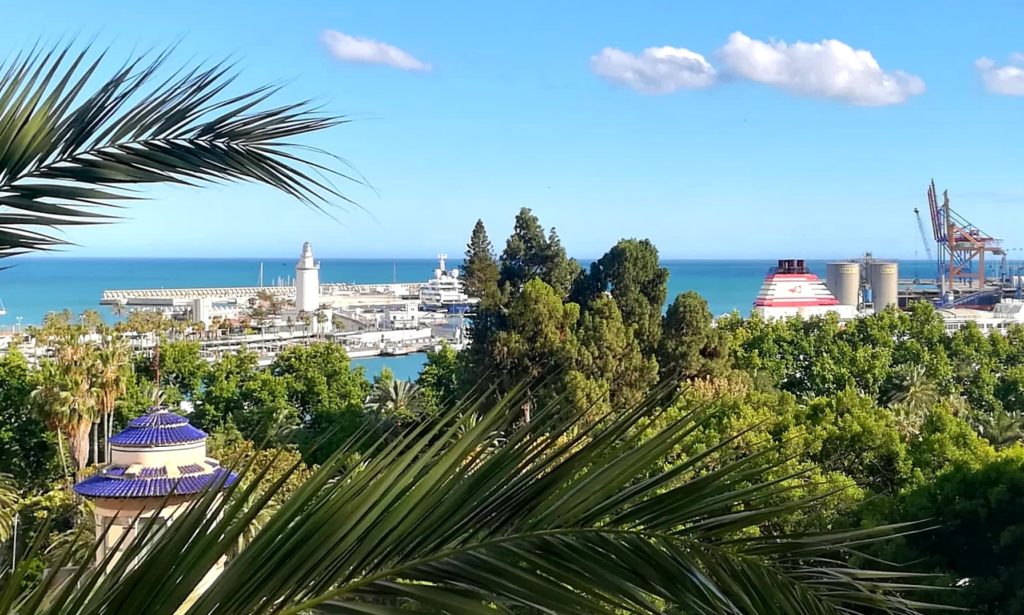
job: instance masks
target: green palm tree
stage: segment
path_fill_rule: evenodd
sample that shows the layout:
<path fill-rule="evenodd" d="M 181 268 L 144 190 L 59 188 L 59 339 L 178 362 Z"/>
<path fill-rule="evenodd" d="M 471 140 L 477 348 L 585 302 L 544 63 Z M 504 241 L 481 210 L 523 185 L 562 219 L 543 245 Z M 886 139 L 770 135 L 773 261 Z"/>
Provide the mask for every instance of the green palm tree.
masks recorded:
<path fill-rule="evenodd" d="M 898 426 L 902 434 L 906 437 L 912 437 L 917 435 L 929 412 L 939 403 L 940 395 L 938 388 L 935 383 L 928 375 L 925 367 L 920 365 L 901 366 L 896 375 L 895 388 L 889 396 L 887 401 L 896 413 Z"/>
<path fill-rule="evenodd" d="M 33 251 L 50 250 L 68 243 L 52 230 L 74 225 L 104 223 L 113 220 L 110 207 L 127 204 L 141 196 L 127 189 L 145 184 L 199 184 L 204 182 L 249 181 L 272 186 L 319 210 L 335 200 L 347 201 L 329 178 L 355 179 L 331 168 L 338 159 L 291 142 L 293 138 L 345 122 L 342 118 L 324 115 L 306 101 L 269 108 L 265 104 L 279 88 L 266 86 L 233 94 L 229 90 L 236 76 L 232 65 L 221 63 L 176 68 L 170 64 L 170 52 L 131 58 L 125 63 L 107 68 L 105 54 L 74 43 L 20 54 L 0 67 L 0 258 Z"/>
<path fill-rule="evenodd" d="M 905 527 L 855 529 L 832 535 L 781 535 L 768 533 L 772 520 L 814 506 L 814 500 L 777 504 L 790 487 L 785 482 L 751 483 L 765 468 L 763 454 L 738 455 L 712 468 L 707 460 L 730 450 L 728 442 L 659 470 L 657 464 L 708 417 L 700 409 L 648 436 L 641 427 L 658 405 L 654 400 L 585 426 L 563 418 L 569 409 L 562 402 L 536 409 L 530 423 L 514 425 L 522 401 L 517 391 L 489 409 L 466 403 L 434 422 L 418 424 L 390 441 L 382 441 L 357 464 L 350 464 L 350 447 L 341 448 L 265 520 L 263 511 L 287 476 L 263 489 L 260 473 L 222 498 L 212 491 L 154 539 L 144 530 L 115 565 L 86 570 L 60 590 L 43 583 L 27 591 L 16 591 L 22 571 L 9 575 L 0 597 L 0 612 L 62 613 L 247 614 L 327 612 L 370 615 L 416 613 L 537 613 L 587 615 L 634 613 L 819 613 L 918 613 L 923 607 L 906 596 L 918 587 L 899 572 L 858 569 L 848 563 L 857 550 Z M 192 592 L 214 564 L 237 548 L 239 538 L 257 523 L 264 523 L 201 596 Z M 501 446 L 490 446 L 495 431 L 509 434 Z"/>
<path fill-rule="evenodd" d="M 118 399 L 124 394 L 128 380 L 132 377 L 131 349 L 125 340 L 116 335 L 106 338 L 96 354 L 94 377 L 96 384 L 98 414 L 102 423 L 103 439 L 105 444 L 104 461 L 109 461 L 109 441 L 112 429 L 112 418 Z"/>
<path fill-rule="evenodd" d="M 367 399 L 366 408 L 398 422 L 407 421 L 416 417 L 424 408 L 425 399 L 422 391 L 418 385 L 411 381 L 398 379 L 388 372 L 378 377 Z"/>
<path fill-rule="evenodd" d="M 94 380 L 95 358 L 96 353 L 93 345 L 82 341 L 76 333 L 71 333 L 57 345 L 54 357 L 40 362 L 39 386 L 32 394 L 43 419 L 51 429 L 59 434 L 58 441 L 63 447 L 62 438 L 67 441 L 70 456 L 76 474 L 88 464 L 90 436 L 93 424 L 98 419 L 97 390 Z"/>
<path fill-rule="evenodd" d="M 1024 416 L 1018 411 L 1007 411 L 1001 407 L 990 413 L 978 412 L 973 421 L 976 430 L 998 450 L 1005 448 L 1020 440 L 1024 439 Z"/>

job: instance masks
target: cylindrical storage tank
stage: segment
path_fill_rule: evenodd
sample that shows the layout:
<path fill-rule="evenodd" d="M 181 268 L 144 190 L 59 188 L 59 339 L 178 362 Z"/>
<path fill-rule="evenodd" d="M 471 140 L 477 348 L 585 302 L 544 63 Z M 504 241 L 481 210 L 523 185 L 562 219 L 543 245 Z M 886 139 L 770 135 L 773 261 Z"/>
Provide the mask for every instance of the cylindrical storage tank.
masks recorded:
<path fill-rule="evenodd" d="M 860 272 L 860 264 L 855 262 L 833 262 L 826 265 L 826 285 L 835 298 L 843 305 L 857 306 L 859 302 Z"/>
<path fill-rule="evenodd" d="M 869 266 L 868 278 L 872 289 L 874 311 L 879 312 L 890 306 L 898 306 L 898 264 L 894 262 L 871 262 Z"/>

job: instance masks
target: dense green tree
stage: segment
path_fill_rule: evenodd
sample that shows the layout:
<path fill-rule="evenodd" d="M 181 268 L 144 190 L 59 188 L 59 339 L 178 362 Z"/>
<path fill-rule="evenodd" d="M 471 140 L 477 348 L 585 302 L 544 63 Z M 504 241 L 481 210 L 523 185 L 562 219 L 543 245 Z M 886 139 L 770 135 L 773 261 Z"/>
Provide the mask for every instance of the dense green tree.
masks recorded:
<path fill-rule="evenodd" d="M 913 570 L 941 575 L 935 584 L 946 587 L 957 586 L 956 592 L 942 591 L 926 598 L 935 599 L 940 597 L 977 612 L 993 615 L 1024 615 L 1024 533 L 1024 449 L 1019 447 L 980 467 L 960 465 L 901 497 L 884 521 L 930 519 L 934 530 L 905 536 L 885 556 L 913 562 Z"/>
<path fill-rule="evenodd" d="M 516 217 L 513 232 L 508 239 L 500 260 L 500 282 L 510 288 L 512 292 L 517 292 L 530 280 L 541 276 L 547 266 L 547 242 L 544 231 L 537 217 L 527 208 L 522 208 Z"/>
<path fill-rule="evenodd" d="M 477 220 L 465 253 L 465 259 L 462 265 L 463 278 L 468 295 L 481 299 L 481 307 L 494 307 L 500 302 L 499 279 L 499 270 L 493 248 L 482 220 Z"/>
<path fill-rule="evenodd" d="M 235 423 L 246 438 L 261 444 L 275 443 L 282 434 L 300 425 L 299 413 L 289 402 L 285 382 L 258 367 L 257 354 L 244 350 L 238 353 L 226 355 L 212 365 L 204 377 L 201 393 L 197 401 L 193 422 L 205 430 L 210 431 L 226 424 L 229 419 Z"/>
<path fill-rule="evenodd" d="M 814 421 L 824 427 L 821 436 L 821 450 L 812 459 L 824 469 L 843 473 L 874 493 L 896 494 L 911 482 L 914 468 L 905 443 L 897 429 L 897 418 L 891 410 L 877 406 L 873 400 L 849 389 L 833 397 L 819 398 L 810 404 L 808 410 Z"/>
<path fill-rule="evenodd" d="M 568 257 L 554 229 L 547 238 L 537 217 L 527 208 L 522 208 L 516 218 L 513 233 L 508 239 L 500 261 L 500 281 L 504 291 L 512 296 L 517 295 L 530 280 L 537 278 L 542 280 L 554 289 L 560 298 L 566 297 L 580 271 L 580 265 Z"/>
<path fill-rule="evenodd" d="M 336 415 L 360 408 L 370 389 L 363 368 L 354 366 L 340 344 L 322 342 L 303 346 L 291 346 L 278 353 L 269 369 L 272 375 L 283 380 L 288 400 L 298 411 L 303 425 L 318 431 L 326 430 Z"/>
<path fill-rule="evenodd" d="M 330 343 L 315 343 L 308 346 L 292 346 L 279 353 L 269 368 L 271 374 L 284 382 L 287 399 L 297 409 L 302 431 L 297 437 L 304 457 L 309 463 L 319 463 L 325 460 L 354 433 L 363 428 L 366 420 L 362 407 L 370 387 L 362 367 L 354 367 L 341 345 Z"/>
<path fill-rule="evenodd" d="M 616 302 L 611 297 L 601 297 L 591 302 L 581 317 L 576 332 L 576 357 L 573 367 L 586 379 L 607 391 L 607 398 L 599 409 L 603 411 L 633 406 L 643 398 L 657 379 L 657 362 L 652 358 L 645 358 L 635 337 L 631 336 L 631 329 L 624 321 Z"/>
<path fill-rule="evenodd" d="M 160 344 L 160 386 L 166 388 L 174 388 L 186 399 L 194 399 L 202 386 L 203 379 L 209 369 L 209 364 L 201 355 L 199 342 L 182 340 L 172 341 L 163 340 Z"/>
<path fill-rule="evenodd" d="M 459 376 L 460 369 L 458 352 L 451 345 L 444 343 L 438 349 L 427 352 L 425 361 L 416 381 L 425 397 L 433 408 L 443 408 L 448 407 L 455 402 L 460 389 Z"/>
<path fill-rule="evenodd" d="M 669 307 L 663 319 L 661 336 L 658 346 L 657 359 L 663 377 L 680 376 L 688 378 L 715 374 L 722 369 L 728 350 L 723 331 L 712 326 L 712 315 L 705 300 L 693 290 L 678 295 Z"/>
<path fill-rule="evenodd" d="M 507 328 L 498 333 L 489 358 L 498 375 L 509 383 L 517 383 L 572 364 L 577 352 L 574 330 L 579 317 L 579 306 L 573 303 L 564 303 L 558 291 L 539 278 L 534 278 L 526 283 L 521 292 L 513 301 L 508 310 Z"/>
<path fill-rule="evenodd" d="M 60 461 L 57 456 L 56 440 L 32 405 L 32 391 L 36 388 L 38 375 L 33 373 L 24 357 L 15 349 L 0 357 L 0 472 L 11 476 L 21 488 L 35 488 L 46 484 L 60 477 Z"/>
<path fill-rule="evenodd" d="M 546 256 L 541 278 L 554 288 L 564 298 L 569 296 L 571 290 L 583 273 L 583 269 L 577 261 L 567 255 L 555 228 L 551 227 L 545 248 Z"/>
<path fill-rule="evenodd" d="M 590 271 L 578 286 L 584 289 L 576 292 L 585 312 L 591 301 L 609 292 L 617 304 L 623 320 L 631 328 L 645 356 L 653 356 L 661 336 L 663 307 L 666 301 L 668 270 L 661 266 L 657 250 L 649 240 L 623 239 L 599 259 L 591 264 Z"/>

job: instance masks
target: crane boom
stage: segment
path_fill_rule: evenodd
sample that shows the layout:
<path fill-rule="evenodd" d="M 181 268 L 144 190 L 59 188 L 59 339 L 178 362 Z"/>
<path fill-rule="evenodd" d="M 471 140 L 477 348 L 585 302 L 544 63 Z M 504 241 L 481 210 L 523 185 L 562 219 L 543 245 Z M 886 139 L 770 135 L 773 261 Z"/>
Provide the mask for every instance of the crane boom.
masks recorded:
<path fill-rule="evenodd" d="M 915 207 L 914 212 L 919 230 L 920 236 L 929 260 L 934 260 L 934 257 L 931 245 L 931 241 L 929 241 L 920 213 L 919 209 Z"/>

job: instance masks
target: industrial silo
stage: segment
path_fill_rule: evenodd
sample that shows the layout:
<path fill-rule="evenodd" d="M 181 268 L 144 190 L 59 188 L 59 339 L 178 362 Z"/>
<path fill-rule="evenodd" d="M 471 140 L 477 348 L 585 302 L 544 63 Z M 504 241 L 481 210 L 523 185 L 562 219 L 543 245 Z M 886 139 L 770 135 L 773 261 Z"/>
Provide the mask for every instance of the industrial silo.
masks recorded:
<path fill-rule="evenodd" d="M 856 307 L 859 303 L 860 271 L 860 264 L 856 262 L 834 262 L 827 264 L 826 275 L 826 285 L 835 298 L 843 305 L 848 305 Z"/>
<path fill-rule="evenodd" d="M 898 264 L 894 262 L 871 262 L 868 266 L 869 270 L 868 278 L 872 291 L 874 311 L 879 312 L 889 306 L 898 306 Z"/>

